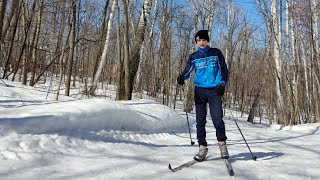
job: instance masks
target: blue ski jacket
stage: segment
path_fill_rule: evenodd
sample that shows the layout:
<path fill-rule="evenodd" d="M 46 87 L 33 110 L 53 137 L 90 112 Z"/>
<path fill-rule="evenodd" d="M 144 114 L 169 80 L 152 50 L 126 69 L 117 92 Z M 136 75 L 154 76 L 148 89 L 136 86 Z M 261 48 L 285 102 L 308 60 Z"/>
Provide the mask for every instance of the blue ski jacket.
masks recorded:
<path fill-rule="evenodd" d="M 226 85 L 228 78 L 228 71 L 224 56 L 220 50 L 216 48 L 210 48 L 210 46 L 206 46 L 204 49 L 200 48 L 196 51 L 190 55 L 185 68 L 182 74 L 184 76 L 184 80 L 187 80 L 190 76 L 193 70 L 195 69 L 195 73 L 194 80 L 195 86 L 206 88 L 212 88 L 221 85 Z"/>

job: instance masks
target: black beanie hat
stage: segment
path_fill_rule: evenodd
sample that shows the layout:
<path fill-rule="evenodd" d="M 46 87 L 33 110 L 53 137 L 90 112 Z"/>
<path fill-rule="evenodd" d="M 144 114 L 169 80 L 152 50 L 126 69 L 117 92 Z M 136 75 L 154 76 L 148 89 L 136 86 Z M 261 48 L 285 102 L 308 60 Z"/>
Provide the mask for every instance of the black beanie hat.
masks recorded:
<path fill-rule="evenodd" d="M 201 30 L 197 32 L 195 36 L 195 41 L 197 44 L 197 39 L 204 39 L 208 41 L 209 42 L 210 41 L 208 33 L 208 30 Z"/>

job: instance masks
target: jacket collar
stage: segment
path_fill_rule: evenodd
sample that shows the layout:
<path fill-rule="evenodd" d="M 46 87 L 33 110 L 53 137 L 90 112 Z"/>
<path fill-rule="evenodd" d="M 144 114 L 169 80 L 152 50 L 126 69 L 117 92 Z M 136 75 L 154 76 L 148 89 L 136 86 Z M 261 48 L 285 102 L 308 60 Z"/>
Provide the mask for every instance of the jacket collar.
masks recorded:
<path fill-rule="evenodd" d="M 204 48 L 200 48 L 199 46 L 198 51 L 204 53 L 205 53 L 209 51 L 210 50 L 210 46 L 208 45 Z"/>

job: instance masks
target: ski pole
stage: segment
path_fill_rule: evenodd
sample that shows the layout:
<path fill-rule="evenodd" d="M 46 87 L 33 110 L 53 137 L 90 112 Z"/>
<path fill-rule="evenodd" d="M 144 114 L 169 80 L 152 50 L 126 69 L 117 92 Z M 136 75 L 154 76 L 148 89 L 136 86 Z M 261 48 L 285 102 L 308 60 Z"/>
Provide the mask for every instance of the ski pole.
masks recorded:
<path fill-rule="evenodd" d="M 10 87 L 4 82 L 1 78 L 2 83 L 7 87 Z"/>
<path fill-rule="evenodd" d="M 1 79 L 0 79 L 5 86 L 8 87 L 10 87 Z M 1 70 L 2 70 L 2 69 L 1 68 Z M 0 77 L 1 77 L 1 76 L 0 75 Z"/>
<path fill-rule="evenodd" d="M 238 124 L 235 119 L 234 117 L 234 122 L 235 122 L 238 128 L 238 129 L 240 132 L 249 150 L 252 156 L 252 158 L 255 162 L 257 158 L 257 157 L 253 155 L 253 154 L 244 136 Z"/>
<path fill-rule="evenodd" d="M 191 135 L 189 122 L 188 118 L 188 114 L 186 110 L 187 123 L 188 122 L 189 133 L 191 144 L 192 145 L 196 144 L 194 143 L 196 142 L 192 141 Z"/>
<path fill-rule="evenodd" d="M 195 143 L 196 142 L 192 141 L 190 127 L 188 116 L 188 114 L 185 106 L 184 109 L 186 113 L 187 121 L 189 132 L 190 139 L 191 145 L 194 145 Z M 185 92 L 183 86 L 183 85 L 181 86 L 182 88 L 183 93 L 185 96 Z"/>

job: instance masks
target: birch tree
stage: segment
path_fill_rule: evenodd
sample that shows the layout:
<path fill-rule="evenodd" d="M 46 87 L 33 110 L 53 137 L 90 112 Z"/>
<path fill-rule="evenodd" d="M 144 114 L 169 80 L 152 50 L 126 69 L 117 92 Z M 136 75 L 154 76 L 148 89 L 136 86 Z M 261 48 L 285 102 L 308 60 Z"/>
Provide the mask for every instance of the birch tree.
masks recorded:
<path fill-rule="evenodd" d="M 320 15 L 319 8 L 319 0 L 317 5 L 317 0 L 312 0 L 311 6 L 312 10 L 313 20 L 313 25 L 312 30 L 313 28 L 313 34 L 315 42 L 315 54 L 318 64 L 319 68 L 320 67 L 320 63 L 319 61 L 320 57 L 319 56 L 320 51 L 319 47 L 320 49 L 319 43 L 320 45 L 319 28 L 319 24 L 318 26 L 319 20 L 319 13 Z"/>
<path fill-rule="evenodd" d="M 277 107 L 276 108 L 278 117 L 276 118 L 278 123 L 284 119 L 281 118 L 284 118 L 283 113 L 283 99 L 281 91 L 282 70 L 282 64 L 280 56 L 281 52 L 281 38 L 279 38 L 279 24 L 277 12 L 277 7 L 276 0 L 272 0 L 271 3 L 271 7 L 272 27 L 273 47 L 273 51 L 275 66 L 275 77 L 276 89 L 276 93 L 277 97 L 276 102 Z"/>
<path fill-rule="evenodd" d="M 231 9 L 231 0 L 228 0 L 227 9 L 227 27 L 226 38 L 227 44 L 225 57 L 226 61 L 227 64 L 230 65 L 231 65 L 231 61 L 232 62 L 229 53 L 230 55 L 230 50 L 232 42 L 231 27 L 230 23 Z M 230 66 L 229 65 L 229 68 L 230 70 Z"/>
<path fill-rule="evenodd" d="M 106 63 L 108 50 L 110 42 L 110 38 L 111 30 L 113 19 L 114 11 L 116 3 L 115 0 L 114 0 L 112 4 L 111 10 L 110 12 L 109 19 L 107 27 L 106 37 L 104 47 L 103 52 L 101 56 L 100 62 L 98 66 L 97 71 L 95 74 L 93 81 L 92 86 L 89 91 L 90 94 L 94 94 L 94 92 L 98 86 L 98 83 L 100 79 L 102 72 L 103 68 L 104 68 Z"/>
<path fill-rule="evenodd" d="M 209 16 L 207 24 L 208 24 L 208 30 L 213 31 L 214 18 L 215 14 L 216 4 L 216 0 L 209 0 L 208 2 L 207 0 L 208 8 L 208 16 Z M 213 41 L 210 41 L 210 45 L 212 48 L 213 44 Z"/>
<path fill-rule="evenodd" d="M 267 43 L 266 47 L 267 49 L 267 53 L 266 51 L 267 56 L 266 60 L 270 61 L 273 57 L 273 62 L 275 62 L 275 60 L 274 56 L 272 56 L 272 52 L 275 52 L 275 46 L 274 48 L 275 41 L 275 37 L 277 37 L 275 34 L 273 20 L 277 20 L 277 18 L 272 15 L 273 12 L 276 16 L 276 6 L 275 1 L 271 3 L 274 3 L 272 9 L 271 14 L 270 12 L 268 4 L 266 0 L 255 0 L 256 4 L 258 5 L 259 11 L 261 14 L 265 22 L 266 27 L 267 27 L 266 31 L 267 35 Z M 274 120 L 273 111 L 274 111 L 273 104 L 273 99 L 277 99 L 275 100 L 278 101 L 278 93 L 280 94 L 278 90 L 276 90 L 276 98 L 273 98 L 273 85 L 271 86 L 272 85 L 268 86 L 272 88 L 269 89 L 270 93 L 270 99 L 271 99 L 268 105 L 269 118 L 269 122 L 273 124 L 272 120 Z M 270 71 L 275 73 L 275 74 L 270 77 L 276 78 L 274 79 L 269 79 L 273 84 L 273 81 L 278 81 L 278 78 L 275 71 L 273 67 Z M 271 68 L 272 66 L 272 61 L 269 62 L 270 66 Z M 277 87 L 275 88 L 280 87 L 279 84 L 275 86 Z M 275 103 L 278 105 L 279 107 L 278 103 Z"/>
<path fill-rule="evenodd" d="M 100 38 L 101 40 L 105 39 L 106 35 L 106 30 L 107 20 L 106 16 L 107 18 L 107 10 L 109 6 L 110 0 L 106 0 L 106 2 L 102 12 L 103 18 L 101 27 L 101 31 L 100 34 L 101 32 Z M 96 58 L 94 62 L 93 76 L 92 79 L 95 79 L 95 76 L 97 71 L 98 65 L 100 61 L 104 46 L 103 42 L 99 43 L 99 50 L 96 56 Z M 111 17 L 109 16 L 108 16 L 109 18 Z"/>
<path fill-rule="evenodd" d="M 292 14 L 293 4 L 292 6 L 293 1 L 288 1 L 290 0 L 286 1 L 285 10 L 285 16 L 286 14 L 285 20 L 286 24 L 285 39 L 285 61 L 287 65 L 287 67 L 290 63 L 294 63 L 296 68 L 294 72 L 300 72 L 296 69 L 300 66 L 297 61 L 295 49 L 296 49 L 295 36 L 293 24 L 293 18 Z M 295 119 L 296 117 L 298 105 L 298 81 L 300 74 L 296 73 L 293 77 L 291 81 L 290 83 L 289 81 L 290 91 L 293 91 L 292 92 L 290 96 L 291 102 L 291 107 L 292 111 L 291 112 L 291 116 L 289 124 L 293 124 L 292 119 Z M 286 78 L 289 79 L 291 78 Z"/>

